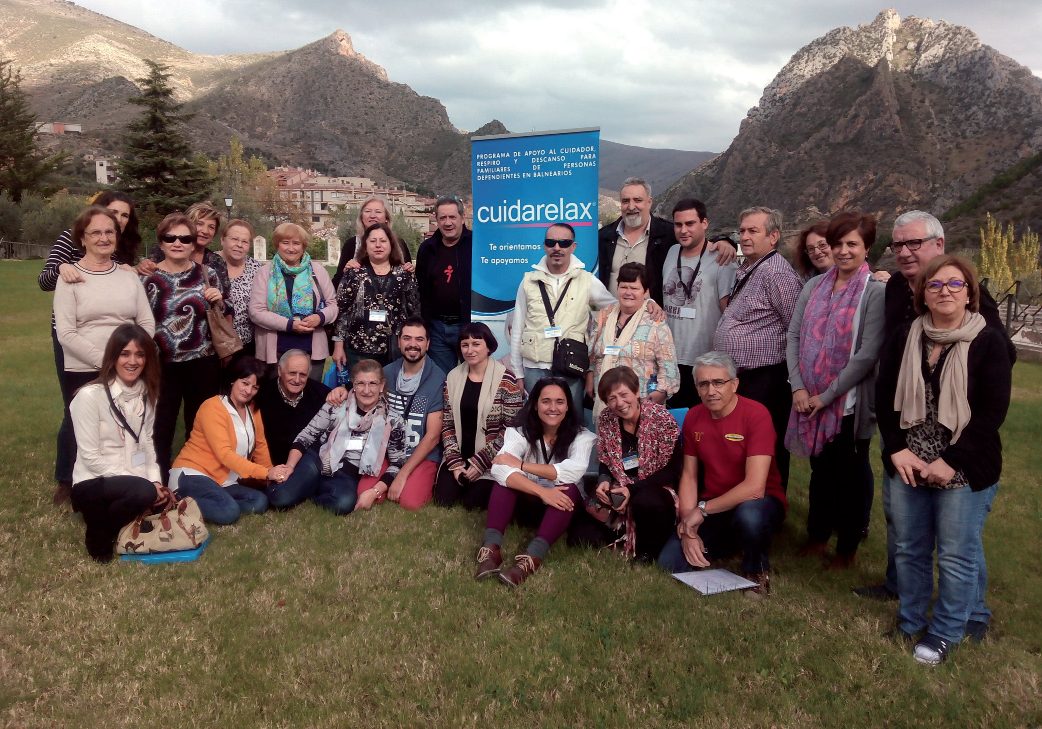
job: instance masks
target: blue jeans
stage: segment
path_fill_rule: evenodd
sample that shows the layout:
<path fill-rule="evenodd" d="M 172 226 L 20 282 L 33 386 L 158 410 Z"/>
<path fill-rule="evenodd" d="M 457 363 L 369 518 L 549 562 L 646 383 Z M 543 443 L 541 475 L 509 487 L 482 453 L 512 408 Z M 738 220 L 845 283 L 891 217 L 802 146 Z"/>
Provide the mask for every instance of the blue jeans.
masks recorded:
<path fill-rule="evenodd" d="M 267 490 L 267 498 L 273 508 L 288 509 L 309 498 L 317 505 L 339 515 L 350 514 L 355 507 L 357 500 L 357 489 L 359 477 L 355 471 L 349 467 L 341 468 L 329 476 L 321 474 L 321 463 L 317 449 L 312 448 L 305 452 L 295 467 L 290 477 L 282 484 L 270 484 Z"/>
<path fill-rule="evenodd" d="M 747 574 L 770 571 L 768 554 L 772 538 L 784 519 L 785 511 L 781 502 L 773 496 L 764 496 L 763 498 L 743 502 L 730 511 L 709 515 L 699 529 L 699 534 L 711 560 L 719 559 L 742 550 L 742 571 Z M 674 533 L 659 554 L 657 562 L 660 567 L 672 573 L 697 569 L 685 559 L 679 537 Z"/>
<path fill-rule="evenodd" d="M 987 576 L 984 561 L 982 535 L 984 523 L 999 484 L 975 492 L 969 486 L 952 489 L 907 486 L 896 474 L 890 478 L 891 510 L 894 525 L 899 602 L 898 613 L 899 627 L 910 635 L 923 630 L 956 644 L 964 637 L 966 621 L 971 618 L 987 622 L 991 615 L 984 603 Z M 926 619 L 933 588 L 933 555 L 936 544 L 938 567 L 938 596 L 933 608 L 932 621 Z"/>
<path fill-rule="evenodd" d="M 449 324 L 437 319 L 430 321 L 428 357 L 447 374 L 459 364 L 458 352 L 459 334 L 462 324 Z"/>
<path fill-rule="evenodd" d="M 583 400 L 585 392 L 585 382 L 582 378 L 574 377 L 562 378 L 568 381 L 574 407 L 581 424 L 583 421 Z M 539 380 L 549 377 L 559 377 L 551 372 L 550 368 L 532 368 L 524 366 L 524 386 L 527 394 L 531 395 L 533 389 Z"/>
<path fill-rule="evenodd" d="M 264 492 L 235 483 L 227 486 L 221 486 L 207 476 L 183 474 L 178 479 L 177 492 L 180 497 L 192 497 L 197 503 L 206 522 L 221 525 L 234 524 L 242 514 L 260 514 L 268 509 L 268 500 Z"/>

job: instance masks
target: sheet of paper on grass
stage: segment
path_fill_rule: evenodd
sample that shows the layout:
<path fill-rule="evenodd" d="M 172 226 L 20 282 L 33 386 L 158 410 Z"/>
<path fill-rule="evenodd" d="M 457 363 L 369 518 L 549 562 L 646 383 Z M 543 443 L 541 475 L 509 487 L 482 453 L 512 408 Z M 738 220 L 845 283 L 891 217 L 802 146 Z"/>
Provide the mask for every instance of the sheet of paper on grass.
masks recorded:
<path fill-rule="evenodd" d="M 696 590 L 702 594 L 707 595 L 755 587 L 757 584 L 725 569 L 709 569 L 677 573 L 673 574 L 673 577 Z"/>

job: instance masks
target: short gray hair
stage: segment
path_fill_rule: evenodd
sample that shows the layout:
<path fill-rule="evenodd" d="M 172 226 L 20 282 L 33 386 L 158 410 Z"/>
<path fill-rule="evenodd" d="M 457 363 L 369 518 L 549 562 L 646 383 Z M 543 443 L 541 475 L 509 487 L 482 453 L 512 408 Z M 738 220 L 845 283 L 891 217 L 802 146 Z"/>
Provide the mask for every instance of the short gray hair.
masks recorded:
<path fill-rule="evenodd" d="M 465 213 L 464 204 L 457 196 L 442 196 L 437 199 L 434 206 L 435 215 L 440 207 L 448 205 L 455 205 L 460 216 L 463 217 Z"/>
<path fill-rule="evenodd" d="M 632 176 L 623 180 L 622 184 L 620 187 L 620 192 L 625 186 L 639 185 L 643 187 L 648 197 L 651 198 L 652 194 L 651 188 L 648 182 L 644 179 L 639 177 Z"/>
<path fill-rule="evenodd" d="M 899 215 L 894 222 L 894 229 L 919 222 L 924 223 L 927 236 L 935 238 L 944 238 L 944 232 L 943 227 L 939 220 L 933 215 L 927 212 L 919 210 L 912 210 Z"/>
<path fill-rule="evenodd" d="M 751 215 L 762 214 L 766 214 L 766 228 L 765 233 L 768 235 L 776 230 L 781 236 L 783 219 L 780 211 L 768 207 L 760 206 L 756 206 L 744 209 L 738 216 L 739 227 L 743 219 Z"/>
<path fill-rule="evenodd" d="M 693 365 L 692 372 L 696 372 L 699 367 L 716 367 L 725 369 L 728 373 L 729 378 L 735 378 L 737 375 L 737 370 L 735 362 L 729 354 L 719 351 L 709 351 L 696 358 Z"/>
<path fill-rule="evenodd" d="M 303 357 L 308 360 L 310 367 L 310 361 L 311 359 L 309 354 L 303 350 L 299 349 L 291 349 L 284 352 L 278 360 L 278 367 L 281 372 L 285 367 L 289 360 L 294 357 L 299 356 Z"/>

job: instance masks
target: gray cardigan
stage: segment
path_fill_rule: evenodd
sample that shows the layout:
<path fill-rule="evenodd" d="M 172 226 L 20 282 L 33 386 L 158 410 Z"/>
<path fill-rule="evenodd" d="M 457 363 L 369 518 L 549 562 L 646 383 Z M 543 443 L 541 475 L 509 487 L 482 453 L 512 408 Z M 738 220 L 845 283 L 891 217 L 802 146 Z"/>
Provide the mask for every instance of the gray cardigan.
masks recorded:
<path fill-rule="evenodd" d="M 824 392 L 818 394 L 824 406 L 830 405 L 837 397 L 845 396 L 849 390 L 856 387 L 856 399 L 854 417 L 855 438 L 860 439 L 871 439 L 875 430 L 875 376 L 880 349 L 884 339 L 884 307 L 885 285 L 869 278 L 861 303 L 859 326 L 853 353 L 847 364 Z M 799 368 L 800 334 L 805 311 L 811 295 L 824 280 L 824 274 L 813 278 L 804 285 L 788 328 L 786 356 L 792 392 L 804 388 Z"/>

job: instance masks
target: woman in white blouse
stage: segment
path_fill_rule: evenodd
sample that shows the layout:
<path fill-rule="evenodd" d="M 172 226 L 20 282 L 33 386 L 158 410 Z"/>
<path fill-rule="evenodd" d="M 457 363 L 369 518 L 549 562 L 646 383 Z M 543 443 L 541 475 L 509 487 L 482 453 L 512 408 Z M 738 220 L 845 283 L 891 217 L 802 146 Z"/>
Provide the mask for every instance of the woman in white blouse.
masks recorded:
<path fill-rule="evenodd" d="M 82 514 L 86 526 L 85 545 L 91 557 L 100 562 L 112 561 L 114 544 L 120 529 L 155 504 L 163 502 L 168 496 L 163 487 L 152 441 L 152 431 L 160 377 L 159 355 L 150 333 L 137 324 L 124 324 L 115 328 L 105 347 L 97 380 L 78 390 L 69 408 L 77 437 L 77 447 L 71 495 L 72 507 Z"/>
<path fill-rule="evenodd" d="M 527 403 L 518 415 L 518 425 L 505 431 L 503 448 L 493 461 L 491 475 L 495 481 L 488 505 L 488 515 L 483 543 L 477 554 L 478 567 L 474 578 L 481 579 L 496 574 L 506 584 L 517 587 L 540 567 L 551 545 L 566 532 L 576 508 L 583 503 L 581 484 L 596 436 L 583 428 L 574 409 L 568 384 L 563 378 L 549 377 L 536 382 Z M 501 572 L 502 557 L 501 548 L 503 535 L 520 500 L 543 511 L 535 537 L 524 552 L 516 556 L 514 565 Z"/>

